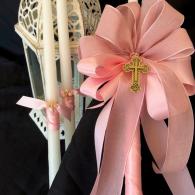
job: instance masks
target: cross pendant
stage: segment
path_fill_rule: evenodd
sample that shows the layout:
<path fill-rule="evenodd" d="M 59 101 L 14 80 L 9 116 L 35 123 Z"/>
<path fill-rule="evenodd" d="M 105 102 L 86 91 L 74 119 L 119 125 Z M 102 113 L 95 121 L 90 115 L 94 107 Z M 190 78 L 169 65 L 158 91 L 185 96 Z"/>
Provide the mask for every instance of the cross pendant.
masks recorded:
<path fill-rule="evenodd" d="M 130 87 L 130 88 L 133 92 L 137 92 L 140 91 L 141 88 L 140 83 L 140 73 L 145 73 L 145 74 L 149 72 L 149 68 L 148 65 L 143 63 L 139 55 L 135 54 L 133 55 L 132 55 L 130 63 L 125 64 L 123 67 L 123 71 L 127 73 L 130 72 L 132 72 L 132 83 Z"/>

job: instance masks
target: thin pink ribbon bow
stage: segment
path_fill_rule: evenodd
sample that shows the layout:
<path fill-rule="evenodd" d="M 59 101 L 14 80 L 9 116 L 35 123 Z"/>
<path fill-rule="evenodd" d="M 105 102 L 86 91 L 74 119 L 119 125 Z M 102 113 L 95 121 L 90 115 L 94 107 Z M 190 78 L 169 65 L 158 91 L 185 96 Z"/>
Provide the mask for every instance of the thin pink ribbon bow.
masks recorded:
<path fill-rule="evenodd" d="M 74 95 L 78 93 L 78 90 L 60 90 L 61 103 L 59 104 L 55 103 L 52 105 L 45 101 L 39 99 L 23 96 L 17 103 L 18 105 L 33 109 L 38 110 L 46 109 L 46 116 L 49 130 L 50 129 L 55 130 L 59 130 L 60 124 L 60 118 L 59 114 L 61 114 L 70 121 L 71 119 L 71 114 L 74 109 Z"/>
<path fill-rule="evenodd" d="M 136 3 L 129 3 L 114 8 L 108 5 L 105 8 L 94 36 L 85 36 L 80 39 L 80 47 L 79 52 L 81 59 L 78 65 L 78 70 L 88 77 L 81 86 L 81 93 L 85 94 L 93 98 L 103 102 L 93 108 L 101 106 L 108 102 L 103 109 L 97 120 L 95 130 L 95 142 L 98 173 L 91 195 L 120 195 L 122 187 L 129 155 L 136 134 L 136 130 L 140 120 L 143 127 L 144 133 L 147 143 L 155 161 L 153 164 L 154 170 L 158 173 L 162 173 L 171 190 L 174 195 L 195 195 L 194 186 L 186 166 L 191 150 L 194 122 L 192 109 L 188 96 L 195 94 L 195 84 L 191 67 L 191 59 L 194 49 L 186 30 L 181 27 L 184 19 L 183 15 L 178 12 L 173 8 L 164 0 L 144 0 L 141 7 Z M 132 57 L 135 53 L 142 59 L 143 63 L 148 65 L 150 70 L 147 74 L 140 74 L 141 90 L 135 93 L 130 91 L 129 86 L 132 74 L 123 71 L 124 65 L 130 62 Z M 163 119 L 168 119 L 168 127 L 166 124 Z"/>
<path fill-rule="evenodd" d="M 71 114 L 74 110 L 75 109 L 74 96 L 79 93 L 79 90 L 75 89 L 73 90 L 61 90 L 60 92 L 60 96 L 62 100 L 60 105 L 61 111 L 61 112 L 65 118 L 67 118 L 70 122 L 71 120 Z"/>
<path fill-rule="evenodd" d="M 60 115 L 59 117 L 60 107 L 57 105 L 50 105 L 45 101 L 38 99 L 25 96 L 24 96 L 15 104 L 22 106 L 33 109 L 38 110 L 46 109 L 46 116 L 48 128 L 51 130 L 59 130 L 60 124 Z"/>

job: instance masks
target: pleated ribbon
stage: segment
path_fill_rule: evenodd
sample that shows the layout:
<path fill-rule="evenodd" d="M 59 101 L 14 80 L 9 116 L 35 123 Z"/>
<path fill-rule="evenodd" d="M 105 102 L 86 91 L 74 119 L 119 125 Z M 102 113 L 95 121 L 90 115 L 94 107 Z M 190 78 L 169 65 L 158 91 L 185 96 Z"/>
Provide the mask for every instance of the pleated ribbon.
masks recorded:
<path fill-rule="evenodd" d="M 95 130 L 95 143 L 98 173 L 91 195 L 120 195 L 122 188 L 124 176 L 128 177 L 126 168 L 130 151 L 137 132 L 138 127 L 140 120 L 143 127 L 144 134 L 149 148 L 155 160 L 153 167 L 156 173 L 162 173 L 173 194 L 178 195 L 195 195 L 195 190 L 190 175 L 186 166 L 191 150 L 193 135 L 194 122 L 192 108 L 188 96 L 194 94 L 195 90 L 195 84 L 191 67 L 191 55 L 195 52 L 192 43 L 185 29 L 181 28 L 184 17 L 164 0 L 144 0 L 141 7 L 138 3 L 128 3 L 114 8 L 108 5 L 105 8 L 96 31 L 95 35 L 82 37 L 80 40 L 79 52 L 81 59 L 78 65 L 78 70 L 83 74 L 89 76 L 80 87 L 80 92 L 102 102 L 93 108 L 99 107 L 107 103 L 101 112 L 97 120 Z M 136 53 L 140 57 L 144 64 L 149 65 L 149 73 L 140 75 L 141 90 L 137 92 L 132 92 L 129 88 L 132 74 L 123 71 L 123 65 L 129 63 L 132 57 Z M 126 190 L 126 195 L 138 195 L 134 191 L 128 192 Z M 168 119 L 168 127 L 163 120 Z"/>

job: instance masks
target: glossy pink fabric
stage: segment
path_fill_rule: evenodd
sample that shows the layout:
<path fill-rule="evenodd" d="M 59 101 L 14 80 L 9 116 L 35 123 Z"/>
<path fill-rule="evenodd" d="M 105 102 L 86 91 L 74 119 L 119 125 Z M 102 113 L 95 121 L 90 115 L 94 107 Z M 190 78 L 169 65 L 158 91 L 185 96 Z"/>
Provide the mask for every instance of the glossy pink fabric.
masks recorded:
<path fill-rule="evenodd" d="M 75 106 L 74 99 L 74 95 L 75 95 L 79 92 L 76 90 L 69 90 L 69 92 L 68 92 L 69 94 L 65 94 L 67 93 L 63 90 L 61 90 L 60 93 L 61 101 L 60 108 L 61 112 L 65 118 L 67 118 L 70 122 L 71 120 L 71 115 L 74 110 Z"/>
<path fill-rule="evenodd" d="M 81 92 L 101 102 L 97 107 L 101 106 L 108 102 L 100 114 L 97 121 L 95 129 L 95 140 L 98 174 L 91 195 L 120 195 L 124 176 L 129 177 L 129 170 L 127 166 L 131 163 L 130 152 L 137 134 L 136 135 L 140 118 L 143 127 L 146 140 L 155 161 L 153 164 L 154 170 L 158 173 L 162 173 L 171 190 L 174 195 L 195 195 L 194 187 L 186 165 L 190 154 L 193 137 L 194 122 L 192 109 L 188 96 L 194 94 L 195 90 L 195 84 L 191 67 L 191 59 L 194 49 L 190 39 L 185 29 L 181 28 L 184 17 L 164 0 L 144 0 L 141 7 L 136 3 L 127 3 L 116 8 L 106 5 L 97 29 L 95 35 L 81 38 L 79 52 L 81 59 L 78 65 L 78 71 L 88 76 L 80 88 Z M 130 60 L 130 56 L 134 53 L 138 53 L 142 59 L 144 63 L 149 65 L 151 71 L 146 75 L 141 75 L 141 91 L 134 93 L 130 92 L 129 85 L 131 74 L 123 73 L 122 66 Z M 133 190 L 128 190 L 130 186 L 126 186 L 126 195 L 138 195 L 137 189 L 132 185 Z M 138 174 L 134 177 L 140 177 L 139 168 L 135 171 Z M 168 127 L 163 121 L 168 118 Z M 103 152 L 102 162 L 100 167 L 102 152 Z M 137 159 L 136 154 L 133 158 Z"/>
<path fill-rule="evenodd" d="M 57 109 L 46 108 L 46 112 L 47 126 L 49 130 L 55 130 L 53 131 L 59 130 L 60 126 L 60 117 L 59 113 Z"/>

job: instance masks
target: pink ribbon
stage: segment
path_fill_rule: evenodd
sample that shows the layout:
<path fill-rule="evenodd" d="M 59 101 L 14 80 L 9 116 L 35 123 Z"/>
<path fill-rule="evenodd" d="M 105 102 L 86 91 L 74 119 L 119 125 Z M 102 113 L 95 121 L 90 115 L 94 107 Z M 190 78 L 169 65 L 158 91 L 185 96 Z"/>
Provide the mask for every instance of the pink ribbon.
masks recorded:
<path fill-rule="evenodd" d="M 97 119 L 95 130 L 95 142 L 98 172 L 97 178 L 91 193 L 93 195 L 120 195 L 124 177 L 128 176 L 127 171 L 127 167 L 129 160 L 129 156 L 137 131 L 140 118 L 146 140 L 155 161 L 153 165 L 155 172 L 163 174 L 173 194 L 180 195 L 195 195 L 194 187 L 186 165 L 188 161 L 191 150 L 194 122 L 192 109 L 188 96 L 195 94 L 195 84 L 191 67 L 191 59 L 194 49 L 190 39 L 185 29 L 179 27 L 183 24 L 184 17 L 167 3 L 165 0 L 144 0 L 141 7 L 136 3 L 128 3 L 114 8 L 108 5 L 105 8 L 100 21 L 95 35 L 82 37 L 80 40 L 80 46 L 79 51 L 81 59 L 78 65 L 78 71 L 88 76 L 82 85 L 80 89 L 82 93 L 103 102 L 94 107 L 102 106 L 108 101 Z M 148 74 L 140 74 L 141 80 L 140 79 L 141 90 L 136 93 L 130 92 L 129 87 L 132 74 L 123 72 L 123 66 L 131 61 L 131 57 L 134 53 L 138 54 L 144 63 L 148 65 L 150 70 Z M 126 195 L 137 194 L 127 190 Z M 168 119 L 168 126 L 167 126 L 163 119 Z"/>
<path fill-rule="evenodd" d="M 75 89 L 73 90 L 61 90 L 60 93 L 61 100 L 62 100 L 60 105 L 61 111 L 61 112 L 65 118 L 67 118 L 70 122 L 71 120 L 71 114 L 74 110 L 75 106 L 74 99 L 74 95 L 78 94 L 79 92 L 79 91 Z"/>
<path fill-rule="evenodd" d="M 53 131 L 59 130 L 60 124 L 59 107 L 54 105 L 53 106 L 48 104 L 47 102 L 39 99 L 24 96 L 15 104 L 22 106 L 33 109 L 38 110 L 46 109 L 46 116 L 48 128 L 51 130 L 55 130 Z"/>
<path fill-rule="evenodd" d="M 74 95 L 78 93 L 78 90 L 61 90 L 60 92 L 61 102 L 60 104 L 54 103 L 55 104 L 50 104 L 46 101 L 41 100 L 39 99 L 23 96 L 17 103 L 18 105 L 33 109 L 38 110 L 40 110 L 45 109 L 46 111 L 47 124 L 49 129 L 55 130 L 59 130 L 60 124 L 60 118 L 59 114 L 61 114 L 66 118 L 69 120 L 71 120 L 71 114 L 74 109 Z"/>

